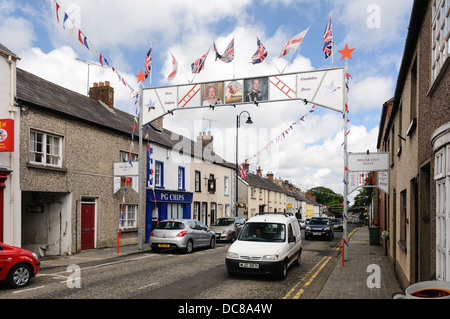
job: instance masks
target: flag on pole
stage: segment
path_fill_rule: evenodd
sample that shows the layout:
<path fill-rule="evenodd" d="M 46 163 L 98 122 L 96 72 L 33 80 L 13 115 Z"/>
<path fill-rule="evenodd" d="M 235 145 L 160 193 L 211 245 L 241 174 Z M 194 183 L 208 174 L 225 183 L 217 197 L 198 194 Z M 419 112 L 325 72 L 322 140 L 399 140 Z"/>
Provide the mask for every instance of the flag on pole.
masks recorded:
<path fill-rule="evenodd" d="M 297 49 L 303 40 L 305 36 L 309 29 L 310 28 L 308 28 L 295 36 L 288 41 L 282 48 L 279 58 L 280 58 L 286 55 L 289 51 L 293 49 Z"/>
<path fill-rule="evenodd" d="M 145 69 L 146 73 L 144 78 L 145 78 L 146 81 L 149 76 L 151 71 L 152 63 L 152 49 L 151 47 L 147 54 L 145 60 Z"/>
<path fill-rule="evenodd" d="M 210 47 L 207 52 L 202 56 L 194 62 L 191 65 L 192 73 L 200 73 L 201 70 L 204 69 L 204 64 L 210 49 Z"/>
<path fill-rule="evenodd" d="M 172 57 L 172 61 L 173 69 L 171 73 L 169 75 L 167 79 L 169 80 L 167 81 L 172 81 L 175 77 L 178 71 L 178 64 L 176 60 L 175 59 L 171 53 Z"/>
<path fill-rule="evenodd" d="M 227 63 L 232 62 L 234 59 L 234 37 L 227 47 L 223 54 L 221 56 L 218 52 L 215 42 L 214 43 L 214 49 L 216 54 L 216 58 L 215 60 L 219 59 L 224 62 Z"/>
<path fill-rule="evenodd" d="M 268 54 L 268 52 L 263 45 L 261 41 L 257 37 L 257 50 L 253 56 L 252 57 L 252 64 L 256 64 L 260 63 L 264 61 Z"/>
<path fill-rule="evenodd" d="M 242 179 L 246 179 L 248 172 L 249 171 L 243 168 L 245 167 L 241 164 L 240 166 L 239 164 L 239 175 Z"/>
<path fill-rule="evenodd" d="M 325 55 L 325 59 L 326 59 L 331 56 L 332 52 L 333 40 L 332 23 L 332 19 L 330 14 L 330 18 L 328 23 L 326 27 L 324 32 L 323 43 L 323 51 Z"/>

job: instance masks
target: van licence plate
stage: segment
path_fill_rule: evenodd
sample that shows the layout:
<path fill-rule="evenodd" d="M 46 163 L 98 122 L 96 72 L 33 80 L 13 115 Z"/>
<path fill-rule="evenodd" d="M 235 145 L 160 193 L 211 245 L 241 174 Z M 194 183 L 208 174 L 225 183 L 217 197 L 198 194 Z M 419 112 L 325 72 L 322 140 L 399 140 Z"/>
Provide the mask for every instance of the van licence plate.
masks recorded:
<path fill-rule="evenodd" d="M 248 268 L 257 269 L 259 268 L 259 264 L 253 263 L 239 263 L 239 267 L 242 268 Z"/>

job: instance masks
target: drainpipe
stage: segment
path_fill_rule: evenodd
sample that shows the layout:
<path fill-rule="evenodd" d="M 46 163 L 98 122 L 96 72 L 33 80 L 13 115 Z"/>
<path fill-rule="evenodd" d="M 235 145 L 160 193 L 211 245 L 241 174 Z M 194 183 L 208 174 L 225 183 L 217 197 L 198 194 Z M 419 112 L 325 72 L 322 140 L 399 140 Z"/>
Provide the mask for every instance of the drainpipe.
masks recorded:
<path fill-rule="evenodd" d="M 14 177 L 15 173 L 14 166 L 14 152 L 10 152 L 10 170 L 12 171 L 10 175 L 10 204 L 9 202 L 10 208 L 10 243 L 18 245 L 14 241 L 14 181 Z M 9 65 L 10 69 L 10 102 L 8 108 L 9 113 L 10 111 L 10 119 L 15 120 L 15 114 L 17 110 L 14 106 L 16 89 L 15 82 L 16 63 L 10 54 L 7 61 Z M 18 134 L 15 134 L 15 139 L 17 139 Z M 14 131 L 16 125 L 14 120 Z"/>

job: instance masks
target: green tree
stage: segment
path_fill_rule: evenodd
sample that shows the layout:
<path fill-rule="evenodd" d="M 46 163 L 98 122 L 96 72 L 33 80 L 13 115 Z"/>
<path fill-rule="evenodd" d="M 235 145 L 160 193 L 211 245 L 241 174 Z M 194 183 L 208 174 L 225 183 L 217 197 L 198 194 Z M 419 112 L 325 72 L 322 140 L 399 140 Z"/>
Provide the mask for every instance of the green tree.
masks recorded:
<path fill-rule="evenodd" d="M 341 194 L 337 194 L 330 189 L 322 186 L 318 187 L 312 188 L 307 191 L 316 197 L 316 201 L 324 206 L 328 207 L 328 209 L 334 216 L 338 218 L 342 218 L 342 214 L 343 208 L 342 210 L 343 197 Z"/>

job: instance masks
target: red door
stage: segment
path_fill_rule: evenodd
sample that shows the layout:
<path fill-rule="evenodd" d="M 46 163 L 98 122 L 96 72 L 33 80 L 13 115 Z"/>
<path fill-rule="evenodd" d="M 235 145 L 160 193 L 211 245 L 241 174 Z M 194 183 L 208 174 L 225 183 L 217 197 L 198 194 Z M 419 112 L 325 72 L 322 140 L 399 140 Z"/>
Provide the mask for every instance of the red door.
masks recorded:
<path fill-rule="evenodd" d="M 82 250 L 86 249 L 90 249 L 95 247 L 95 204 L 82 204 L 81 207 L 82 214 L 81 215 L 81 248 Z"/>

